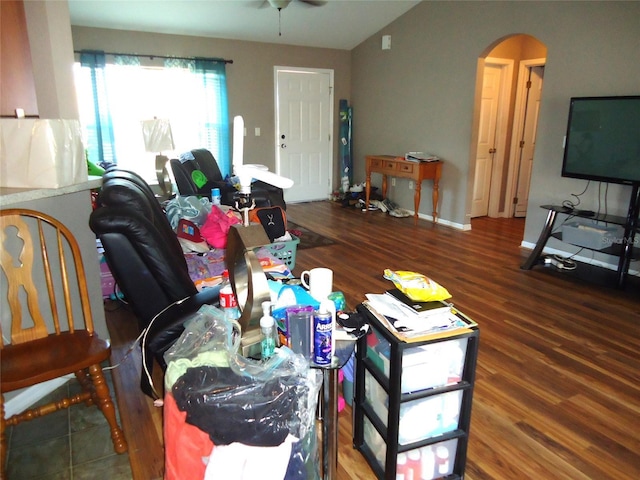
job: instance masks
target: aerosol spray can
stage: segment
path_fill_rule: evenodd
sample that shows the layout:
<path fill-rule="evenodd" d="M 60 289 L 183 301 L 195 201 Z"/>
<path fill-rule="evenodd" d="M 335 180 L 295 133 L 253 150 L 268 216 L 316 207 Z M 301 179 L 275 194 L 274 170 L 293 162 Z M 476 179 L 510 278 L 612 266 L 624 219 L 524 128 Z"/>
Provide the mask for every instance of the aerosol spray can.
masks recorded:
<path fill-rule="evenodd" d="M 212 188 L 211 193 L 211 203 L 214 205 L 220 205 L 221 203 L 221 193 L 219 188 Z"/>
<path fill-rule="evenodd" d="M 333 340 L 332 336 L 333 328 L 333 314 L 321 305 L 318 311 L 314 312 L 314 354 L 313 359 L 315 364 L 320 365 L 330 365 L 332 361 L 333 351 Z"/>

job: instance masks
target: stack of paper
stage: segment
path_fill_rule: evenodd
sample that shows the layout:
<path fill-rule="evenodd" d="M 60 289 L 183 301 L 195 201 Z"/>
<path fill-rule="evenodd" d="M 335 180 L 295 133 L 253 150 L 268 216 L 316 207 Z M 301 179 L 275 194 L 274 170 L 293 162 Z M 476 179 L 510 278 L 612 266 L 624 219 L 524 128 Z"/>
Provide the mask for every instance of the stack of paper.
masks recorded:
<path fill-rule="evenodd" d="M 366 294 L 367 300 L 363 303 L 396 337 L 409 341 L 418 337 L 422 337 L 435 334 L 440 334 L 474 326 L 474 322 L 455 311 L 451 305 L 441 302 L 442 307 L 432 309 L 428 312 L 421 312 L 416 310 L 413 305 L 409 305 L 400 299 L 392 292 L 381 294 Z"/>
<path fill-rule="evenodd" d="M 415 162 L 430 162 L 439 161 L 440 159 L 438 156 L 431 154 L 423 152 L 409 152 L 405 154 L 405 160 Z"/>
<path fill-rule="evenodd" d="M 421 316 L 428 316 L 446 312 L 451 310 L 451 304 L 441 301 L 417 301 L 412 299 L 397 288 L 395 288 L 386 292 L 386 295 L 390 295 L 411 308 L 412 313 L 415 313 Z"/>

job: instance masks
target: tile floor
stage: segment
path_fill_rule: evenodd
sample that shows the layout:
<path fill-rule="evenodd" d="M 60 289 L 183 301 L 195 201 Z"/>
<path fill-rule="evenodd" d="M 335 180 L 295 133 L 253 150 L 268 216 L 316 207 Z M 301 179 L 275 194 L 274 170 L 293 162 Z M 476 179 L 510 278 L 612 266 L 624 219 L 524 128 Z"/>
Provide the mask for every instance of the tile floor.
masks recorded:
<path fill-rule="evenodd" d="M 80 480 L 91 479 L 132 480 L 128 454 L 117 455 L 114 451 L 107 422 L 98 408 L 94 406 L 87 407 L 82 403 L 7 429 L 7 450 L 6 480 L 24 480 L 28 479 L 49 480 Z M 52 393 L 47 398 L 60 398 L 69 391 L 74 392 L 80 388 L 74 378 Z M 115 399 L 110 373 L 105 371 L 114 403 Z"/>

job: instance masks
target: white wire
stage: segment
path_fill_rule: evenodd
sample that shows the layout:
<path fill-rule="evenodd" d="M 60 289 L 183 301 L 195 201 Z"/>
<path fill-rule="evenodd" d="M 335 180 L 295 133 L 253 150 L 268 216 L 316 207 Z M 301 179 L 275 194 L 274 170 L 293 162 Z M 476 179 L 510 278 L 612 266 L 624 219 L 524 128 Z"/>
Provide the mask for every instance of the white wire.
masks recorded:
<path fill-rule="evenodd" d="M 190 297 L 185 297 L 170 304 L 155 315 L 151 320 L 147 326 L 134 341 L 120 362 L 115 365 L 103 368 L 103 370 L 111 370 L 119 367 L 126 361 L 138 342 L 141 342 L 142 358 L 142 364 L 144 373 L 148 380 L 154 394 L 159 398 L 160 398 L 154 386 L 152 378 L 146 364 L 146 352 L 144 346 L 145 346 L 147 334 L 149 329 L 159 316 L 175 305 L 178 305 L 182 303 Z"/>
<path fill-rule="evenodd" d="M 162 398 L 157 392 L 154 385 L 153 380 L 149 371 L 146 364 L 146 351 L 145 347 L 147 334 L 150 328 L 159 316 L 169 309 L 175 305 L 179 305 L 191 297 L 186 297 L 174 302 L 166 307 L 154 316 L 142 333 L 141 347 L 142 353 L 142 363 L 144 374 L 145 374 L 153 392 L 158 398 Z"/>

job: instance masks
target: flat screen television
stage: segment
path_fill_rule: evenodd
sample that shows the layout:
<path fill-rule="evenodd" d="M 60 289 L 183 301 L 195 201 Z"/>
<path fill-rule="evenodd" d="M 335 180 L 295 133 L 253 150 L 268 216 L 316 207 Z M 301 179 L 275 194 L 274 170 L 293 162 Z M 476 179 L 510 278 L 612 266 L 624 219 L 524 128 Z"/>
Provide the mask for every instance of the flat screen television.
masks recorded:
<path fill-rule="evenodd" d="M 611 96 L 607 97 L 571 97 L 562 169 L 562 176 L 567 177 L 621 184 L 640 185 L 640 96 Z"/>

